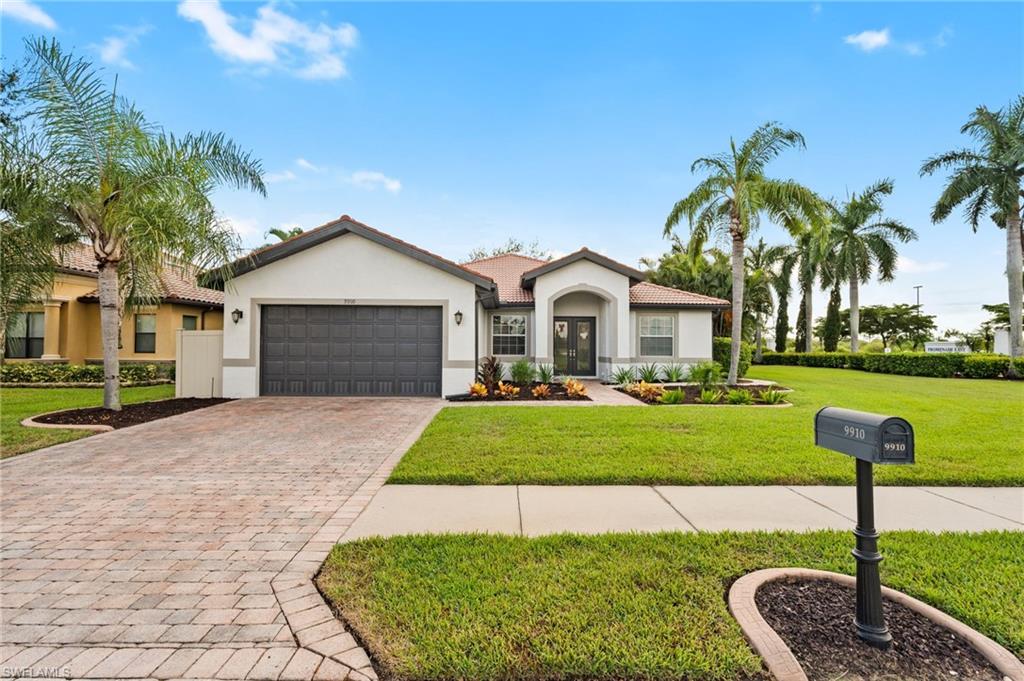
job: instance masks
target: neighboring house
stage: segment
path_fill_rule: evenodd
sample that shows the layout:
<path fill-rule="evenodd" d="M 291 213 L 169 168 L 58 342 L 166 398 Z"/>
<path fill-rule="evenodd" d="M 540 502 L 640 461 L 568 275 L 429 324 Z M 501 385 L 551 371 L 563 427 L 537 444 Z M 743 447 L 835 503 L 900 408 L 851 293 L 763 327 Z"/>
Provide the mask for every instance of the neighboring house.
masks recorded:
<path fill-rule="evenodd" d="M 98 271 L 91 247 L 86 244 L 75 244 L 63 252 L 52 292 L 46 299 L 13 315 L 7 329 L 5 359 L 13 361 L 62 361 L 76 364 L 102 362 L 102 356 L 97 285 Z M 176 329 L 222 329 L 223 292 L 200 287 L 181 268 L 168 267 L 161 276 L 161 293 L 159 303 L 126 313 L 122 321 L 120 360 L 138 363 L 168 363 L 175 361 Z"/>
<path fill-rule="evenodd" d="M 337 220 L 255 253 L 234 265 L 234 277 L 225 296 L 225 309 L 231 319 L 224 328 L 223 386 L 225 396 L 394 394 L 401 395 L 437 395 L 464 392 L 474 379 L 478 359 L 494 353 L 507 362 L 522 357 L 541 364 L 552 364 L 561 375 L 607 377 L 618 367 L 648 362 L 687 364 L 712 358 L 711 310 L 728 305 L 726 301 L 646 283 L 642 272 L 585 249 L 549 262 L 516 255 L 498 256 L 459 265 L 344 216 Z"/>

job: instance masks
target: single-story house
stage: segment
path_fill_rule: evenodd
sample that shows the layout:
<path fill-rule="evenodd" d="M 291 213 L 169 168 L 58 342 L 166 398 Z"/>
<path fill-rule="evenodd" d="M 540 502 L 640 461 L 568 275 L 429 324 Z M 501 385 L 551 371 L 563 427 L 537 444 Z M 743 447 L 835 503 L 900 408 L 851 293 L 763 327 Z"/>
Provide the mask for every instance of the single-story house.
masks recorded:
<path fill-rule="evenodd" d="M 76 364 L 102 362 L 102 351 L 97 284 L 98 269 L 90 244 L 76 243 L 62 249 L 53 288 L 46 297 L 10 316 L 5 339 L 5 360 L 22 361 L 66 362 Z M 222 328 L 223 291 L 200 287 L 182 268 L 167 267 L 160 277 L 161 292 L 157 304 L 128 311 L 122 321 L 119 358 L 127 363 L 173 363 L 175 359 L 177 329 L 209 330 Z"/>
<path fill-rule="evenodd" d="M 358 222 L 347 215 L 281 243 L 258 250 L 232 266 L 233 278 L 226 284 L 223 372 L 224 396 L 234 397 L 266 395 L 443 395 L 464 392 L 475 377 L 478 361 L 491 354 L 507 362 L 520 358 L 554 366 L 558 374 L 582 377 L 607 377 L 617 368 L 646 362 L 689 364 L 712 357 L 712 311 L 728 305 L 727 301 L 647 283 L 644 273 L 585 248 L 549 262 L 518 255 L 504 255 L 458 264 Z"/>

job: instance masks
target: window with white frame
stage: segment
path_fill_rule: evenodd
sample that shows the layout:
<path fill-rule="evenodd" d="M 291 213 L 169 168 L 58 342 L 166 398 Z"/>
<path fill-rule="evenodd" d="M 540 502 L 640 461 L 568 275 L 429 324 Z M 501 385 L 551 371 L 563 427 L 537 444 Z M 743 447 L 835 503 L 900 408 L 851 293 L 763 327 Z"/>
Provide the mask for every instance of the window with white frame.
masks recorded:
<path fill-rule="evenodd" d="M 526 354 L 526 315 L 497 314 L 491 317 L 492 330 L 491 351 L 492 355 L 501 355 L 522 356 Z"/>
<path fill-rule="evenodd" d="M 673 320 L 671 315 L 645 315 L 640 317 L 639 323 L 640 327 L 640 355 L 647 357 L 671 357 L 673 353 Z"/>

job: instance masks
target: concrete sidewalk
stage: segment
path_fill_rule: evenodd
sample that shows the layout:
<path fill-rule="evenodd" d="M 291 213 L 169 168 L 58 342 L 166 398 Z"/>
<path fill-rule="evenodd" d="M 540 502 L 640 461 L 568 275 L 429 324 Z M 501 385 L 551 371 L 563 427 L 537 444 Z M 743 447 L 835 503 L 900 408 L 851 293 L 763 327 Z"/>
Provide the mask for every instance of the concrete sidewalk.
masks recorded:
<path fill-rule="evenodd" d="M 343 540 L 414 533 L 489 532 L 534 536 L 560 532 L 597 533 L 623 531 L 659 531 L 784 530 L 851 529 L 856 522 L 855 491 L 853 487 L 803 486 L 493 486 L 385 485 L 344 535 Z M 1003 529 L 1024 531 L 1024 488 L 906 487 L 875 487 L 876 521 L 879 530 L 977 531 Z"/>

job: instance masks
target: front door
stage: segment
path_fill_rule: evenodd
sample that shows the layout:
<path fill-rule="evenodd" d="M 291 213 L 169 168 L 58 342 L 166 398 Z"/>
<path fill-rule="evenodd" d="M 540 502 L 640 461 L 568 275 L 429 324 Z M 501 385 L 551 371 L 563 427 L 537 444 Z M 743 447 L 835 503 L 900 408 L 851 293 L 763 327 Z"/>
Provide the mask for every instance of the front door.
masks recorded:
<path fill-rule="evenodd" d="M 595 336 L 596 322 L 595 317 L 555 317 L 553 328 L 554 342 L 553 346 L 554 356 L 554 363 L 556 374 L 574 376 L 596 376 L 596 340 Z"/>

